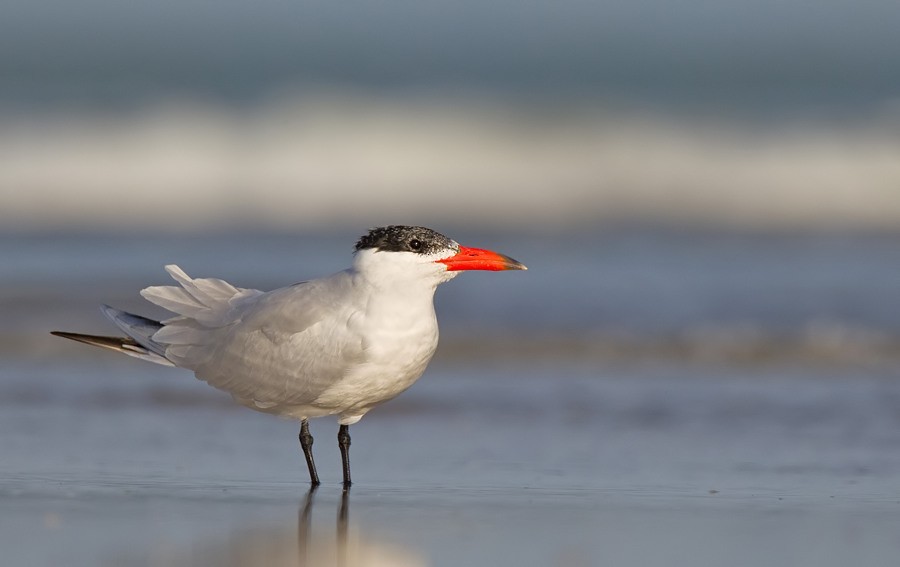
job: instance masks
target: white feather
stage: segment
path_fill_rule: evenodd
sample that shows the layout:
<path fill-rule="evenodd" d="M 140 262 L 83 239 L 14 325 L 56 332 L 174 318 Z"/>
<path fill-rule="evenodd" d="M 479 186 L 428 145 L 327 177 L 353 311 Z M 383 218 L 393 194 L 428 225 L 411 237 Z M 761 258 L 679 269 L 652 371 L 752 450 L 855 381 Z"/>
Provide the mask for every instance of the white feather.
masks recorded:
<path fill-rule="evenodd" d="M 174 264 L 165 268 L 180 286 L 153 286 L 140 292 L 146 299 L 177 314 L 152 335 L 152 343 L 163 347 L 165 358 L 178 366 L 193 370 L 198 378 L 232 394 L 236 400 L 257 410 L 299 418 L 339 413 L 342 423 L 353 423 L 376 404 L 399 394 L 421 376 L 437 345 L 437 326 L 433 308 L 433 294 L 437 285 L 453 276 L 432 260 L 413 253 L 378 254 L 368 249 L 359 253 L 354 268 L 329 277 L 267 292 L 239 288 L 219 279 L 194 279 Z"/>

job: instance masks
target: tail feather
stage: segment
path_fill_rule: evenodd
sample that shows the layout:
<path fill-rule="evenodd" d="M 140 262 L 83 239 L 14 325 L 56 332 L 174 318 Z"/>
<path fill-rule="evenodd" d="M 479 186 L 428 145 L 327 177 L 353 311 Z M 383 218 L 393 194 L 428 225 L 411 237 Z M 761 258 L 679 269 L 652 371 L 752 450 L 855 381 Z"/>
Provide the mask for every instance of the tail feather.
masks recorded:
<path fill-rule="evenodd" d="M 220 279 L 208 278 L 192 278 L 176 265 L 167 265 L 166 270 L 180 286 L 151 286 L 141 291 L 141 295 L 149 301 L 181 316 L 193 319 L 207 326 L 220 326 L 222 316 L 228 312 L 230 301 L 248 290 L 242 290 Z"/>
<path fill-rule="evenodd" d="M 103 305 L 100 310 L 128 337 L 107 337 L 55 331 L 54 335 L 119 352 L 163 365 L 191 368 L 191 361 L 196 362 L 197 357 L 191 354 L 208 339 L 210 330 L 231 324 L 235 303 L 262 293 L 256 290 L 238 288 L 222 280 L 209 278 L 192 278 L 176 265 L 167 265 L 166 270 L 179 285 L 175 286 L 152 286 L 140 291 L 144 298 L 176 314 L 173 318 L 160 322 Z"/>
<path fill-rule="evenodd" d="M 98 336 L 75 333 L 56 331 L 51 331 L 52 335 L 111 350 L 144 360 L 167 366 L 175 366 L 172 362 L 156 353 L 148 350 L 133 339 L 129 337 L 120 337 Z"/>

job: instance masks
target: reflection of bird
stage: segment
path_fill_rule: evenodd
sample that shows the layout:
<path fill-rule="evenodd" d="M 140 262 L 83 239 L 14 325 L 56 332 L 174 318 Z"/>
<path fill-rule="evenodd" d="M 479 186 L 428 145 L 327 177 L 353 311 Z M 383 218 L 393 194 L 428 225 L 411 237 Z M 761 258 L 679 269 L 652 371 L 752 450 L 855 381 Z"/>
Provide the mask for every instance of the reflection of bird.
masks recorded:
<path fill-rule="evenodd" d="M 174 264 L 165 268 L 181 286 L 154 286 L 140 292 L 144 298 L 177 314 L 174 318 L 159 322 L 104 306 L 103 311 L 128 337 L 105 337 L 58 332 L 54 334 L 161 364 L 192 369 L 198 378 L 232 395 L 237 402 L 256 410 L 301 420 L 300 440 L 313 486 L 319 483 L 311 449 L 313 441 L 308 429 L 307 418 L 338 414 L 340 426 L 338 436 L 342 457 L 344 486 L 350 485 L 348 428 L 373 407 L 398 395 L 419 378 L 436 349 L 438 330 L 433 304 L 434 289 L 463 270 L 510 270 L 527 269 L 520 262 L 490 251 L 465 247 L 434 231 L 423 227 L 393 226 L 373 229 L 357 242 L 353 267 L 336 274 L 268 292 L 239 288 L 219 279 L 193 279 Z"/>
<path fill-rule="evenodd" d="M 299 509 L 297 531 L 290 530 L 279 524 L 269 526 L 261 525 L 260 518 L 254 517 L 247 525 L 223 537 L 215 537 L 205 541 L 201 538 L 183 546 L 164 545 L 152 550 L 150 559 L 138 556 L 131 561 L 123 561 L 120 554 L 115 564 L 150 564 L 160 567 L 193 565 L 235 567 L 250 567 L 267 566 L 290 567 L 330 566 L 339 567 L 424 567 L 430 563 L 417 548 L 394 541 L 388 541 L 370 528 L 364 524 L 360 525 L 349 521 L 349 491 L 343 491 L 339 499 L 336 524 L 331 523 L 333 518 L 330 500 L 313 502 L 315 487 L 311 487 Z M 320 514 L 325 504 L 329 505 L 328 514 Z"/>

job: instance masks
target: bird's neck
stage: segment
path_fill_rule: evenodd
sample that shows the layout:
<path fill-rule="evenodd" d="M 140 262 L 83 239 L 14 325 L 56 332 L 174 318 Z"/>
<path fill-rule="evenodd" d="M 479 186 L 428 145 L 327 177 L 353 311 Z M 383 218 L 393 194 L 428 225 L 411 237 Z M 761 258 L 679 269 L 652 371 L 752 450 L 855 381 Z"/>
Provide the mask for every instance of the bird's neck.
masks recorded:
<path fill-rule="evenodd" d="M 352 270 L 355 276 L 373 290 L 384 295 L 397 295 L 405 297 L 419 296 L 430 300 L 439 284 L 449 280 L 456 274 L 435 263 L 416 263 L 398 253 L 387 252 L 373 253 L 363 251 L 358 254 Z"/>
<path fill-rule="evenodd" d="M 356 275 L 361 285 L 368 289 L 369 301 L 377 300 L 389 302 L 410 303 L 432 302 L 437 286 L 441 282 L 400 276 L 392 277 L 388 274 L 380 273 L 357 273 Z"/>
<path fill-rule="evenodd" d="M 417 334 L 436 332 L 436 318 L 433 301 L 436 285 L 430 285 L 420 280 L 387 282 L 357 273 L 357 284 L 362 293 L 358 294 L 361 300 L 360 311 L 364 316 L 365 324 L 386 338 L 396 335 Z"/>

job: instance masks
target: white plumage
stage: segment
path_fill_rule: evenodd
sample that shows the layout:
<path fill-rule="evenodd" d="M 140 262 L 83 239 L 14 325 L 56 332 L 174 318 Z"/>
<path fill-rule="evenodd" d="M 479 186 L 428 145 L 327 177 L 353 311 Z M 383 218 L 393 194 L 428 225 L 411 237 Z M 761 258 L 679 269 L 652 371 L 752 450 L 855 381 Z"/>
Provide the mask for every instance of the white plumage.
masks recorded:
<path fill-rule="evenodd" d="M 392 398 L 410 386 L 422 374 L 437 345 L 438 332 L 432 299 L 437 284 L 456 274 L 450 271 L 412 287 L 397 283 L 404 270 L 390 278 L 392 285 L 378 285 L 390 269 L 381 262 L 362 270 L 357 265 L 367 265 L 366 257 L 379 252 L 361 251 L 355 267 L 329 277 L 267 292 L 238 288 L 218 279 L 192 279 L 176 265 L 165 268 L 181 286 L 153 286 L 140 292 L 144 298 L 179 315 L 167 321 L 148 339 L 164 348 L 164 360 L 194 371 L 198 378 L 231 394 L 238 402 L 252 408 L 297 419 L 339 414 L 341 424 L 353 424 L 376 404 Z M 405 253 L 382 253 L 393 265 Z"/>

